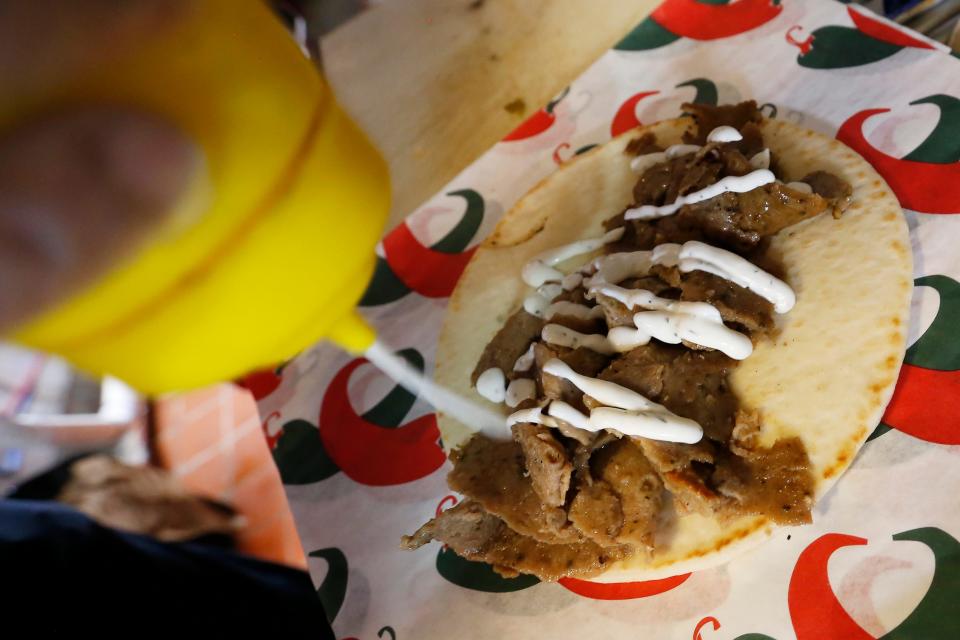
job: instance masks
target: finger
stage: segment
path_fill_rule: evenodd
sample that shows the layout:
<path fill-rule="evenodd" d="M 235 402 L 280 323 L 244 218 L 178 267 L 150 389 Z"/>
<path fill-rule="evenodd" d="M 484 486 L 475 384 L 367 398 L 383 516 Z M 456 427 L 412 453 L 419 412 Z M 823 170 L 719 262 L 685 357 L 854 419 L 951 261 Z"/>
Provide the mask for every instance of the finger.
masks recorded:
<path fill-rule="evenodd" d="M 190 8 L 190 3 L 183 0 L 0 0 L 0 77 L 7 95 L 53 87 L 85 70 L 121 57 L 127 50 L 161 34 L 166 29 L 173 28 Z"/>
<path fill-rule="evenodd" d="M 92 109 L 49 117 L 0 138 L 0 331 L 5 330 L 88 284 L 114 264 L 138 250 L 161 227 L 202 166 L 202 158 L 196 146 L 176 128 L 153 116 L 120 109 Z"/>

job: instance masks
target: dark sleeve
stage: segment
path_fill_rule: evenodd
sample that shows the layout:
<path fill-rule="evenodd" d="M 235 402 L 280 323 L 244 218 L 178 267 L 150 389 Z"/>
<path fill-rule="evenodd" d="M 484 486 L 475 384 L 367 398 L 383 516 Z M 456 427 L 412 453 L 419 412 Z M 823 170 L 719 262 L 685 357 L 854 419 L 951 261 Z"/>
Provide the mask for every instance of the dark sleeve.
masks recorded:
<path fill-rule="evenodd" d="M 58 632 L 73 636 L 89 630 L 94 637 L 112 637 L 111 629 L 134 637 L 145 631 L 149 636 L 198 637 L 201 632 L 217 638 L 263 632 L 269 637 L 334 639 L 308 574 L 303 571 L 253 559 L 225 550 L 194 543 L 169 544 L 103 527 L 71 508 L 52 502 L 0 500 L 0 590 L 3 594 L 3 609 L 12 613 L 40 637 L 52 637 Z"/>

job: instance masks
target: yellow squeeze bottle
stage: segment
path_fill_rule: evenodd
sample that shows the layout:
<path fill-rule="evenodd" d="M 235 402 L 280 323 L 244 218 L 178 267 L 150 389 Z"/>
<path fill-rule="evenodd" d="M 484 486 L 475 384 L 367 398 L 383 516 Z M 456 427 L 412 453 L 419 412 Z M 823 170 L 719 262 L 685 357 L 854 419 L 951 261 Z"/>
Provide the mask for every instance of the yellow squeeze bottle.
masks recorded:
<path fill-rule="evenodd" d="M 161 115 L 182 128 L 204 151 L 207 166 L 205 210 L 184 229 L 166 234 L 94 285 L 23 325 L 12 338 L 27 345 L 58 353 L 89 372 L 116 375 L 147 394 L 184 389 L 232 378 L 284 359 L 325 336 L 354 353 L 368 349 L 376 336 L 354 310 L 375 266 L 374 248 L 388 214 L 389 188 L 385 164 L 363 135 L 338 106 L 320 74 L 261 0 L 192 0 L 176 20 L 109 65 L 89 70 L 45 95 L 9 96 L 0 110 L 0 131 L 41 109 L 67 108 L 75 104 L 123 104 Z"/>

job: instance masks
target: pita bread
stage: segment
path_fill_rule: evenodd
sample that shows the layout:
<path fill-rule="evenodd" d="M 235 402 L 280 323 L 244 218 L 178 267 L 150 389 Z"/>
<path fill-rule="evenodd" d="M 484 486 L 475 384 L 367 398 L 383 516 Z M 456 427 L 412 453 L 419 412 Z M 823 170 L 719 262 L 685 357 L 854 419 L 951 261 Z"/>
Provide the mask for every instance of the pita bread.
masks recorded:
<path fill-rule="evenodd" d="M 742 405 L 763 413 L 762 444 L 768 445 L 780 437 L 797 436 L 803 440 L 811 460 L 817 498 L 821 497 L 847 468 L 879 420 L 891 396 L 904 353 L 912 282 L 912 262 L 907 225 L 898 201 L 885 182 L 864 159 L 839 141 L 780 120 L 763 120 L 765 144 L 774 152 L 787 181 L 821 168 L 845 179 L 853 186 L 853 203 L 839 220 L 824 214 L 784 230 L 773 239 L 772 248 L 781 254 L 788 282 L 798 295 L 795 308 L 777 320 L 781 330 L 775 341 L 759 343 L 752 355 L 737 368 L 731 379 Z M 470 374 L 485 346 L 529 291 L 519 276 L 524 263 L 541 251 L 602 233 L 602 222 L 630 205 L 636 177 L 623 150 L 630 140 L 649 130 L 662 146 L 677 143 L 692 120 L 681 118 L 630 131 L 562 166 L 516 203 L 476 252 L 452 296 L 439 340 L 435 376 L 438 382 L 479 402 L 487 402 L 470 386 Z M 618 563 L 596 581 L 627 581 L 659 578 L 718 565 L 767 538 L 775 527 L 763 517 L 742 517 L 726 524 L 695 514 L 680 516 L 658 535 L 656 550 Z M 440 415 L 439 424 L 446 447 L 457 447 L 471 432 L 451 416 Z"/>

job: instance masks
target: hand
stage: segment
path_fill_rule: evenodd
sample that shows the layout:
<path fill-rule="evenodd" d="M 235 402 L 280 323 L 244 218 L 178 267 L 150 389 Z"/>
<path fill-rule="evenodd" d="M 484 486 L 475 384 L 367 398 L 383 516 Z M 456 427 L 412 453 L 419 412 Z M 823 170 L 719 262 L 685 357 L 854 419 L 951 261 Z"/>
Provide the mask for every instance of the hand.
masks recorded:
<path fill-rule="evenodd" d="M 0 332 L 8 330 L 84 287 L 143 245 L 161 224 L 202 164 L 200 150 L 174 126 L 153 115 L 108 105 L 92 105 L 46 115 L 0 131 Z M 53 88 L 89 65 L 108 64 L 135 43 L 174 20 L 184 4 L 179 0 L 31 0 L 27 2 L 0 2 L 0 71 L 6 95 L 27 94 Z"/>

